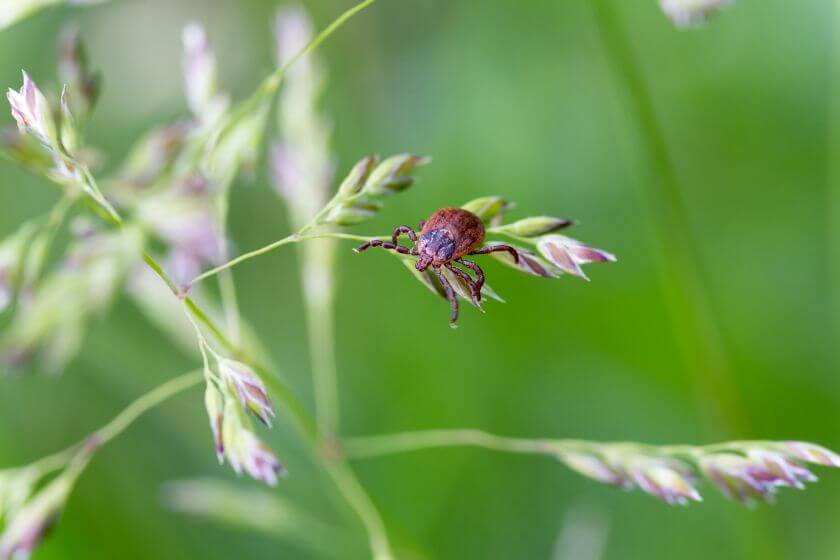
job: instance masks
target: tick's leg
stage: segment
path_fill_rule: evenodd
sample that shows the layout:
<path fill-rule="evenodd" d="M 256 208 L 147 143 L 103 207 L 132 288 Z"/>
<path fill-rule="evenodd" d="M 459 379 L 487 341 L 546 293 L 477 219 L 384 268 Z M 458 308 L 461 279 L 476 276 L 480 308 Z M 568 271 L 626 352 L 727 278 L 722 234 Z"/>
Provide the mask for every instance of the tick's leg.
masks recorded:
<path fill-rule="evenodd" d="M 383 249 L 392 250 L 402 254 L 412 255 L 413 254 L 411 249 L 392 243 L 382 241 L 377 239 L 365 243 L 357 248 L 355 252 L 362 252 L 371 247 L 382 247 Z"/>
<path fill-rule="evenodd" d="M 410 255 L 412 254 L 411 249 L 394 243 L 383 242 L 381 246 L 385 249 L 395 251 L 402 254 Z"/>
<path fill-rule="evenodd" d="M 412 242 L 417 243 L 417 237 L 415 231 L 408 226 L 402 224 L 393 231 L 392 239 L 392 243 L 396 245 L 399 236 L 404 233 L 408 235 Z"/>
<path fill-rule="evenodd" d="M 435 267 L 434 271 L 445 290 L 448 301 L 449 300 L 451 307 L 450 326 L 455 327 L 458 316 L 458 302 L 454 290 L 449 282 L 441 272 L 439 267 Z"/>
<path fill-rule="evenodd" d="M 487 254 L 495 252 L 505 251 L 509 253 L 513 256 L 515 262 L 518 264 L 519 260 L 519 255 L 518 251 L 514 248 L 508 245 L 504 244 L 499 244 L 485 247 L 477 250 L 468 254 L 475 255 Z"/>
<path fill-rule="evenodd" d="M 478 287 L 479 295 L 480 293 L 485 281 L 485 276 L 483 271 L 481 267 L 475 263 L 462 258 L 460 258 L 455 261 L 471 269 L 476 275 L 476 283 Z"/>
<path fill-rule="evenodd" d="M 480 287 L 476 283 L 466 272 L 453 266 L 450 262 L 444 265 L 444 266 L 465 281 L 469 287 L 473 297 L 476 301 L 480 301 L 481 299 Z"/>

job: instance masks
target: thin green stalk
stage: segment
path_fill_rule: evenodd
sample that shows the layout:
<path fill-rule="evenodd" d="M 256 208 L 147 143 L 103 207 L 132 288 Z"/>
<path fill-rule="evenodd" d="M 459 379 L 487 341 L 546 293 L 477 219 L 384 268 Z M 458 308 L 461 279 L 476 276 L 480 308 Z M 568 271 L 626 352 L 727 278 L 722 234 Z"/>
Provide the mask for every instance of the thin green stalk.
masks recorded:
<path fill-rule="evenodd" d="M 337 239 L 365 242 L 375 239 L 385 240 L 386 239 L 390 239 L 390 236 L 370 236 L 332 232 L 325 232 L 323 233 L 308 234 L 302 237 L 302 240 L 320 238 L 325 237 Z"/>
<path fill-rule="evenodd" d="M 246 358 L 245 353 L 226 336 L 223 332 L 191 298 L 188 297 L 184 299 L 184 303 L 187 308 L 193 315 L 197 319 L 209 329 L 220 343 L 237 358 Z M 180 296 L 180 293 L 176 291 L 173 295 Z"/>
<path fill-rule="evenodd" d="M 364 0 L 346 11 L 337 18 L 300 51 L 293 56 L 279 69 L 269 79 L 271 83 L 276 82 L 278 87 L 282 76 L 286 70 L 301 58 L 310 52 L 316 49 L 330 36 L 350 19 L 363 10 L 373 4 L 376 0 Z"/>
<path fill-rule="evenodd" d="M 75 457 L 86 451 L 88 446 L 92 444 L 98 447 L 111 441 L 122 433 L 138 418 L 144 413 L 168 400 L 172 397 L 196 385 L 203 380 L 203 371 L 194 371 L 176 377 L 153 389 L 137 399 L 108 423 L 94 432 L 94 434 L 60 452 L 42 458 L 27 466 L 44 474 L 62 469 Z"/>
<path fill-rule="evenodd" d="M 227 126 L 222 128 L 220 135 L 224 133 L 228 127 L 233 126 L 241 116 L 255 110 L 277 92 L 281 84 L 286 71 L 301 58 L 318 47 L 346 22 L 360 12 L 373 4 L 376 0 L 364 0 L 343 13 L 321 32 L 300 51 L 293 56 L 282 66 L 277 69 L 263 81 L 256 91 L 227 117 Z"/>
<path fill-rule="evenodd" d="M 328 451 L 329 443 L 324 441 L 316 424 L 298 399 L 285 384 L 257 365 L 257 370 L 261 375 L 271 394 L 281 402 L 292 417 L 296 427 L 339 492 L 359 518 L 366 530 L 370 547 L 374 558 L 378 560 L 388 560 L 394 558 L 390 548 L 385 525 L 374 504 L 344 459 L 335 457 Z"/>
<path fill-rule="evenodd" d="M 334 232 L 300 233 L 305 230 L 301 230 L 301 232 L 295 233 L 264 246 L 244 254 L 238 256 L 223 264 L 208 270 L 194 278 L 189 285 L 193 285 L 234 267 L 244 262 L 271 252 L 285 245 L 311 239 L 330 238 L 358 241 L 364 242 L 373 239 L 386 239 L 386 236 L 365 236 Z"/>
<path fill-rule="evenodd" d="M 182 291 L 172 280 L 155 258 L 149 254 L 144 252 L 143 259 L 147 265 L 164 283 L 174 296 L 179 298 L 183 297 L 184 304 L 195 317 L 210 330 L 219 342 L 229 351 L 239 358 L 243 357 L 241 351 L 210 319 L 197 305 L 190 297 L 185 297 Z"/>
<path fill-rule="evenodd" d="M 167 287 L 173 294 L 178 295 L 179 293 L 179 289 L 164 271 L 162 266 L 156 261 L 156 259 L 149 254 L 144 252 L 143 256 L 143 260 L 158 277 L 163 280 Z"/>
<path fill-rule="evenodd" d="M 358 515 L 368 534 L 369 545 L 374 560 L 391 560 L 395 558 L 392 552 L 384 523 L 376 507 L 347 463 L 343 460 L 326 460 L 324 467 L 336 486 L 340 489 L 344 497 Z"/>
<path fill-rule="evenodd" d="M 528 438 L 506 437 L 475 429 L 442 429 L 346 438 L 342 440 L 341 450 L 350 459 L 362 459 L 437 448 L 460 447 L 478 447 L 496 451 L 519 454 L 532 454 L 556 456 L 566 453 L 596 452 L 605 446 L 649 456 L 666 457 L 684 456 L 693 459 L 705 454 L 728 452 L 740 452 L 749 447 L 773 447 L 777 442 L 763 441 L 733 441 L 699 446 L 689 445 L 669 445 L 659 446 L 630 442 L 602 442 L 574 439 Z"/>
<path fill-rule="evenodd" d="M 451 430 L 434 430 L 348 438 L 342 440 L 342 450 L 349 458 L 365 458 L 435 448 L 468 446 L 484 448 L 503 452 L 533 454 L 553 454 L 563 447 L 578 448 L 580 443 L 576 440 L 525 439 L 500 436 L 474 429 L 455 429 Z"/>
<path fill-rule="evenodd" d="M 607 60 L 627 105 L 627 113 L 636 129 L 651 175 L 645 183 L 653 214 L 657 240 L 661 245 L 663 284 L 677 332 L 678 342 L 684 346 L 683 350 L 709 426 L 714 434 L 731 432 L 746 433 L 748 429 L 747 421 L 742 412 L 738 391 L 723 345 L 722 336 L 710 305 L 707 290 L 702 277 L 697 250 L 689 228 L 689 220 L 682 201 L 676 170 L 639 65 L 634 56 L 631 43 L 614 10 L 614 0 L 595 0 L 594 7 L 597 23 Z"/>
<path fill-rule="evenodd" d="M 109 442 L 119 435 L 144 413 L 180 393 L 201 383 L 204 379 L 203 371 L 193 371 L 175 378 L 159 386 L 140 397 L 132 403 L 110 422 L 98 430 L 95 434 L 98 439 L 98 444 L 102 445 Z"/>
<path fill-rule="evenodd" d="M 238 256 L 223 264 L 212 269 L 208 270 L 194 278 L 189 285 L 193 285 L 229 269 L 243 262 L 270 252 L 280 247 L 301 240 L 297 234 L 293 234 L 260 248 Z"/>

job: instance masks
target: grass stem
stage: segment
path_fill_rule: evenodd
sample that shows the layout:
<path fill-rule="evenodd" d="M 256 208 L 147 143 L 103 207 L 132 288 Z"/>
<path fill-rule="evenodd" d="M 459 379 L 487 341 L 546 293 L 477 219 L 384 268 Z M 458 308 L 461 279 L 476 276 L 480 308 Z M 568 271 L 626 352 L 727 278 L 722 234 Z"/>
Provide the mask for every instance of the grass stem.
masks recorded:
<path fill-rule="evenodd" d="M 327 231 L 307 233 L 295 233 L 256 249 L 238 256 L 212 269 L 208 270 L 194 278 L 189 285 L 193 285 L 234 267 L 244 262 L 266 254 L 286 245 L 306 240 L 328 238 L 358 241 L 364 242 L 373 239 L 386 239 L 388 236 L 365 236 Z"/>

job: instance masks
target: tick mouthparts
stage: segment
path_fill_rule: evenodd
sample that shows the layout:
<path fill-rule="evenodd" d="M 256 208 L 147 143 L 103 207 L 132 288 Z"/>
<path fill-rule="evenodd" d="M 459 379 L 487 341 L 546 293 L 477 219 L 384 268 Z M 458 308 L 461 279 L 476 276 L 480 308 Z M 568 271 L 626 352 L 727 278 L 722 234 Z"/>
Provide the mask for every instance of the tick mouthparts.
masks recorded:
<path fill-rule="evenodd" d="M 416 269 L 421 272 L 425 271 L 427 267 L 431 264 L 431 259 L 427 257 L 422 257 L 417 260 L 415 265 Z"/>

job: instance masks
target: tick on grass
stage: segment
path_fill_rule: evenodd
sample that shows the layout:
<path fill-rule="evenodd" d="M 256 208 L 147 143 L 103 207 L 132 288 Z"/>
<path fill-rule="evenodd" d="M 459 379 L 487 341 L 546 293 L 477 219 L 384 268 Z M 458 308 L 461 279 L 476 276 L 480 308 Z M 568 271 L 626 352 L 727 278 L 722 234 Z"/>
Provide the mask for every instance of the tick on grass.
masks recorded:
<path fill-rule="evenodd" d="M 371 247 L 378 247 L 417 257 L 415 267 L 422 272 L 431 266 L 444 289 L 451 306 L 450 325 L 455 327 L 458 316 L 458 302 L 453 287 L 441 271 L 442 266 L 465 281 L 469 287 L 475 300 L 481 301 L 481 290 L 485 280 L 484 272 L 479 265 L 462 257 L 469 255 L 487 254 L 499 251 L 505 251 L 511 254 L 515 261 L 519 262 L 519 254 L 513 247 L 503 244 L 496 244 L 482 247 L 485 237 L 485 229 L 481 219 L 469 211 L 458 208 L 443 208 L 419 224 L 419 236 L 410 226 L 402 225 L 395 229 L 390 242 L 375 239 L 363 244 L 355 250 L 360 253 Z M 414 244 L 414 247 L 406 247 L 399 244 L 397 239 L 405 233 Z M 475 273 L 475 280 L 463 269 L 455 266 L 455 262 Z"/>

